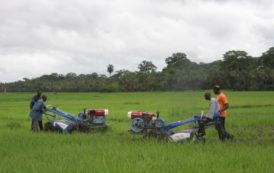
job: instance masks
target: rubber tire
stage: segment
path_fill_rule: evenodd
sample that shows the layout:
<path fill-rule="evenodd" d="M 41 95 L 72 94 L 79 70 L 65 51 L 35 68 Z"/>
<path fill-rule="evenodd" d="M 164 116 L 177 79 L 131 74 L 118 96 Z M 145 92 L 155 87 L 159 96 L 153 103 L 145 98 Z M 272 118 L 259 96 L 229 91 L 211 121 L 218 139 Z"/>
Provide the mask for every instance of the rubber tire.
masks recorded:
<path fill-rule="evenodd" d="M 56 130 L 54 126 L 53 126 L 51 122 L 46 122 L 44 125 L 44 131 L 55 132 Z"/>

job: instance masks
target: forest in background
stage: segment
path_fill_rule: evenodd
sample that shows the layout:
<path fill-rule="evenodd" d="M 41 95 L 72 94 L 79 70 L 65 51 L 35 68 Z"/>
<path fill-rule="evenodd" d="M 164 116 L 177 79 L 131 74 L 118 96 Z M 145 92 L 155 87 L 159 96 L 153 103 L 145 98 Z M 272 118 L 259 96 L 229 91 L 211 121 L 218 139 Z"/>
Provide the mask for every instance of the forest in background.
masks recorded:
<path fill-rule="evenodd" d="M 253 57 L 244 51 L 234 50 L 228 51 L 223 55 L 222 60 L 215 61 L 211 63 L 197 63 L 190 61 L 185 53 L 175 53 L 165 59 L 166 65 L 161 71 L 157 71 L 157 67 L 151 61 L 143 60 L 138 66 L 138 71 L 130 71 L 125 69 L 114 71 L 115 67 L 113 64 L 106 65 L 106 70 L 109 74 L 109 76 L 97 74 L 96 72 L 89 74 L 77 74 L 72 72 L 64 75 L 56 73 L 46 74 L 39 77 L 30 79 L 26 78 L 15 82 L 5 83 L 0 83 L 0 90 L 4 92 L 32 92 L 38 89 L 48 92 L 86 92 L 90 91 L 101 92 L 113 92 L 136 91 L 170 91 L 193 90 L 207 89 L 211 88 L 216 84 L 220 84 L 222 88 L 227 89 L 243 91 L 252 90 L 274 90 L 274 47 L 271 47 L 259 57 Z"/>

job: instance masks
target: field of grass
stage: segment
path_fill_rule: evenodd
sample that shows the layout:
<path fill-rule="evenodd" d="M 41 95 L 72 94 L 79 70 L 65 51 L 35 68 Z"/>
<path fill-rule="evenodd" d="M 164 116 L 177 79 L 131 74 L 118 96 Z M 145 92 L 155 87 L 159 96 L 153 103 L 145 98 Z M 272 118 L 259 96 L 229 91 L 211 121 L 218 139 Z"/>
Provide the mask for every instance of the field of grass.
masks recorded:
<path fill-rule="evenodd" d="M 111 128 L 103 132 L 98 131 L 86 134 L 76 132 L 71 134 L 42 133 L 34 133 L 30 132 L 29 103 L 33 93 L 12 93 L 0 94 L 0 172 L 24 172 L 28 173 L 35 172 L 87 172 L 102 173 L 115 172 L 121 173 L 166 172 L 188 172 L 231 173 L 244 172 L 249 173 L 253 172 L 274 173 L 274 92 L 237 92 L 225 91 L 230 103 L 229 116 L 226 123 L 227 130 L 235 136 L 235 141 L 219 142 L 215 128 L 207 129 L 206 143 L 186 143 L 182 144 L 166 143 L 153 140 L 143 140 L 141 136 L 129 134 L 130 120 L 126 116 L 128 111 L 136 110 L 153 112 L 160 111 L 160 116 L 168 122 L 189 118 L 196 114 L 200 114 L 201 110 L 208 111 L 208 102 L 203 99 L 203 92 L 188 92 L 156 92 L 132 93 L 47 93 L 48 99 L 46 104 L 58 107 L 66 112 L 77 114 L 85 108 L 106 108 L 110 110 L 107 122 Z M 50 117 L 44 117 L 43 122 L 49 121 Z"/>

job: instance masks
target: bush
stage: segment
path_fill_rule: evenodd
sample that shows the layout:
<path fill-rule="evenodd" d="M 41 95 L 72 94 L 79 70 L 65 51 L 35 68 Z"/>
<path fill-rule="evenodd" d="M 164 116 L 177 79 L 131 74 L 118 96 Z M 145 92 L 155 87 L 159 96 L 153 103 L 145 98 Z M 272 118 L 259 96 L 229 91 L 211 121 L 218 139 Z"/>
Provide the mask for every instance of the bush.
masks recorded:
<path fill-rule="evenodd" d="M 100 90 L 100 92 L 118 92 L 122 90 L 120 85 L 118 83 L 114 82 L 115 83 L 111 83 L 110 85 L 103 86 Z"/>

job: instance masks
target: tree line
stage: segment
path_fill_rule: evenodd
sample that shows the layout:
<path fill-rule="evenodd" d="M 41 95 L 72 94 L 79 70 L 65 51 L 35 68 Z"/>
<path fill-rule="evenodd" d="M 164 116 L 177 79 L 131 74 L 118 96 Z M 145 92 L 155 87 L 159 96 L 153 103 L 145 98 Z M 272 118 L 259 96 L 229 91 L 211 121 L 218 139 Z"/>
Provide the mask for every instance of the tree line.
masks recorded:
<path fill-rule="evenodd" d="M 16 92 L 25 92 L 34 91 L 38 89 L 49 92 L 84 92 L 88 91 L 105 92 L 141 91 L 168 91 L 191 90 L 209 89 L 216 84 L 220 84 L 224 89 L 239 90 L 274 90 L 274 47 L 272 47 L 259 57 L 251 57 L 247 52 L 235 50 L 228 51 L 223 55 L 222 60 L 218 60 L 210 63 L 198 63 L 190 61 L 185 53 L 175 53 L 165 59 L 166 66 L 161 71 L 157 71 L 157 67 L 150 61 L 143 60 L 138 66 L 138 71 L 120 70 L 114 72 L 114 65 L 110 64 L 105 68 L 109 74 L 108 76 L 95 73 L 78 75 L 72 72 L 65 75 L 54 73 L 31 79 L 25 78 L 16 82 L 6 83 L 0 83 L 0 87 L 1 91 Z"/>

